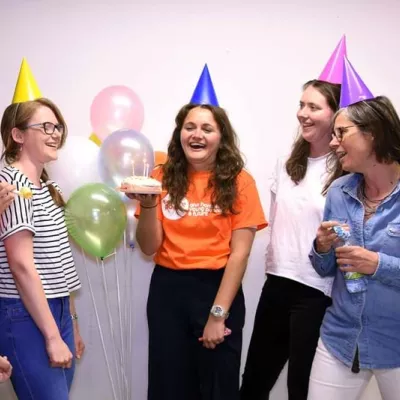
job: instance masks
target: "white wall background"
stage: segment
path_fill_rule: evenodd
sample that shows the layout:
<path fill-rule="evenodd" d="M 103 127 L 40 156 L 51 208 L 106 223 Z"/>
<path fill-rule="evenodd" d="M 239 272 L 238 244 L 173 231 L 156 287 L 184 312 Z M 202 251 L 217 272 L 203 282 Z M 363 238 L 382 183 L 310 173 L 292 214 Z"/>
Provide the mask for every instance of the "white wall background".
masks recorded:
<path fill-rule="evenodd" d="M 396 105 L 400 105 L 400 93 L 396 88 L 400 59 L 398 47 L 400 8 L 397 0 L 366 1 L 356 0 L 249 1 L 233 0 L 174 1 L 150 0 L 123 1 L 119 0 L 0 0 L 0 110 L 10 104 L 22 56 L 26 57 L 45 96 L 54 100 L 64 112 L 72 135 L 90 136 L 89 109 L 94 96 L 106 86 L 120 84 L 131 87 L 141 98 L 145 108 L 145 123 L 142 131 L 150 138 L 156 150 L 165 150 L 172 130 L 175 115 L 179 108 L 189 100 L 204 64 L 208 63 L 220 103 L 227 110 L 240 137 L 241 148 L 247 159 L 247 165 L 256 179 L 266 212 L 269 208 L 269 193 L 267 181 L 277 156 L 288 151 L 296 131 L 295 114 L 303 82 L 317 77 L 343 33 L 347 34 L 348 54 L 353 64 L 374 94 L 387 94 Z M 87 343 L 87 353 L 78 367 L 71 400 L 107 400 L 112 398 L 82 260 L 76 257 L 84 287 L 78 301 L 82 333 Z M 133 400 L 146 400 L 147 355 L 147 335 L 145 305 L 152 264 L 135 250 L 132 256 L 134 316 L 133 337 Z M 263 282 L 264 256 L 268 232 L 260 232 L 255 243 L 245 280 L 245 290 L 248 310 L 243 353 L 246 353 L 256 305 Z M 287 400 L 284 373 L 273 391 L 272 400 Z M 88 263 L 96 292 L 101 301 L 101 283 L 95 263 Z M 373 381 L 362 400 L 381 399 Z M 0 398 L 6 400 L 13 399 L 8 385 L 1 385 Z"/>

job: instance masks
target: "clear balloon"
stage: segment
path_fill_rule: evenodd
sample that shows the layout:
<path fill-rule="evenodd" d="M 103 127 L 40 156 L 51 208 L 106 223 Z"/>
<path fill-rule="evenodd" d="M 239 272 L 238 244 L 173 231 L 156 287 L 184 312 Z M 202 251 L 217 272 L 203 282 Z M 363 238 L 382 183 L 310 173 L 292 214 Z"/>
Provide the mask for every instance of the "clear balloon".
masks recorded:
<path fill-rule="evenodd" d="M 133 130 L 120 130 L 113 133 L 104 140 L 101 146 L 99 156 L 99 174 L 102 181 L 114 189 L 120 186 L 123 179 L 129 176 L 135 175 L 140 176 L 149 176 L 153 170 L 154 164 L 154 153 L 153 148 L 148 138 L 141 133 Z"/>
<path fill-rule="evenodd" d="M 104 140 L 109 135 L 113 132 L 120 129 L 131 129 L 139 131 L 142 129 L 144 118 L 144 110 L 142 102 L 136 94 L 129 88 L 125 86 L 111 86 L 104 89 L 96 95 L 92 103 L 90 113 L 92 128 L 100 140 Z"/>
<path fill-rule="evenodd" d="M 59 150 L 57 160 L 50 163 L 46 166 L 47 171 L 51 179 L 59 184 L 65 199 L 68 199 L 72 192 L 84 184 L 91 183 L 100 182 L 100 177 L 96 167 L 100 149 L 99 147 L 86 137 L 74 136 L 69 135 L 63 148 Z"/>
<path fill-rule="evenodd" d="M 103 258 L 112 253 L 123 237 L 127 222 L 127 217 L 125 205 L 115 191 L 104 184 L 100 183 L 93 183 L 84 185 L 71 194 L 65 209 L 65 217 L 67 228 L 69 233 L 76 243 L 80 246 L 89 254 L 95 257 Z"/>

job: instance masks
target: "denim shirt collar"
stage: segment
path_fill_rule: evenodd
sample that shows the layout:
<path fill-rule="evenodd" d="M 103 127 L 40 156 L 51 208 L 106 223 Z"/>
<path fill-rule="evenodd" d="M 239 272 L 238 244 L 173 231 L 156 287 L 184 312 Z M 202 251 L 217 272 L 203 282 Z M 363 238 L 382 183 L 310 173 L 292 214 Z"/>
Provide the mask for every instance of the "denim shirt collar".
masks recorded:
<path fill-rule="evenodd" d="M 347 181 L 343 184 L 342 189 L 342 190 L 356 200 L 359 200 L 357 191 L 360 184 L 363 179 L 363 174 L 359 173 L 353 173 Z M 396 186 L 395 190 L 388 196 L 383 200 L 382 204 L 391 199 L 391 197 L 398 193 L 400 190 L 400 181 L 399 181 Z"/>

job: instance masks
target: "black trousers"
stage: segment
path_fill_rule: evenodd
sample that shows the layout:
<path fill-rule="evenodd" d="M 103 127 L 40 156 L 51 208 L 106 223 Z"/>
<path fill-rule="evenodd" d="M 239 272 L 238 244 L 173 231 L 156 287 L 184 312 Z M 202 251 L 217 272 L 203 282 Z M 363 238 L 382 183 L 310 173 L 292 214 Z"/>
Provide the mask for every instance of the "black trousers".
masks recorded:
<path fill-rule="evenodd" d="M 149 375 L 148 400 L 239 400 L 240 363 L 242 344 L 242 332 L 245 316 L 245 308 L 243 292 L 241 288 L 232 304 L 229 317 L 226 321 L 226 326 L 232 330 L 232 334 L 213 350 L 204 348 L 198 339 L 201 337 L 222 278 L 224 270 L 197 270 L 179 271 L 169 269 L 156 265 L 151 280 L 147 308 L 149 332 Z"/>
<path fill-rule="evenodd" d="M 292 280 L 268 274 L 258 305 L 241 388 L 241 400 L 269 400 L 269 395 L 288 359 L 288 386 L 289 400 L 307 400 L 309 378 L 319 336 L 320 326 L 327 307 L 331 304 L 331 299 L 318 290 Z"/>

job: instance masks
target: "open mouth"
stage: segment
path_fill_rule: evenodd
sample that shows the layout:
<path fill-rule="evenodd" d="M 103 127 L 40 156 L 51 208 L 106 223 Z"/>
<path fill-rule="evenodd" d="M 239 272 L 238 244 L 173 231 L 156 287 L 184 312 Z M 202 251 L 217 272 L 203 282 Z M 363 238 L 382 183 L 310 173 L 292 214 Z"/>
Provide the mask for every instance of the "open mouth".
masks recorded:
<path fill-rule="evenodd" d="M 207 145 L 200 143 L 196 143 L 194 142 L 189 144 L 189 147 L 194 150 L 200 150 L 205 148 L 206 146 Z"/>
<path fill-rule="evenodd" d="M 347 154 L 346 152 L 337 152 L 336 154 L 340 162 Z"/>

